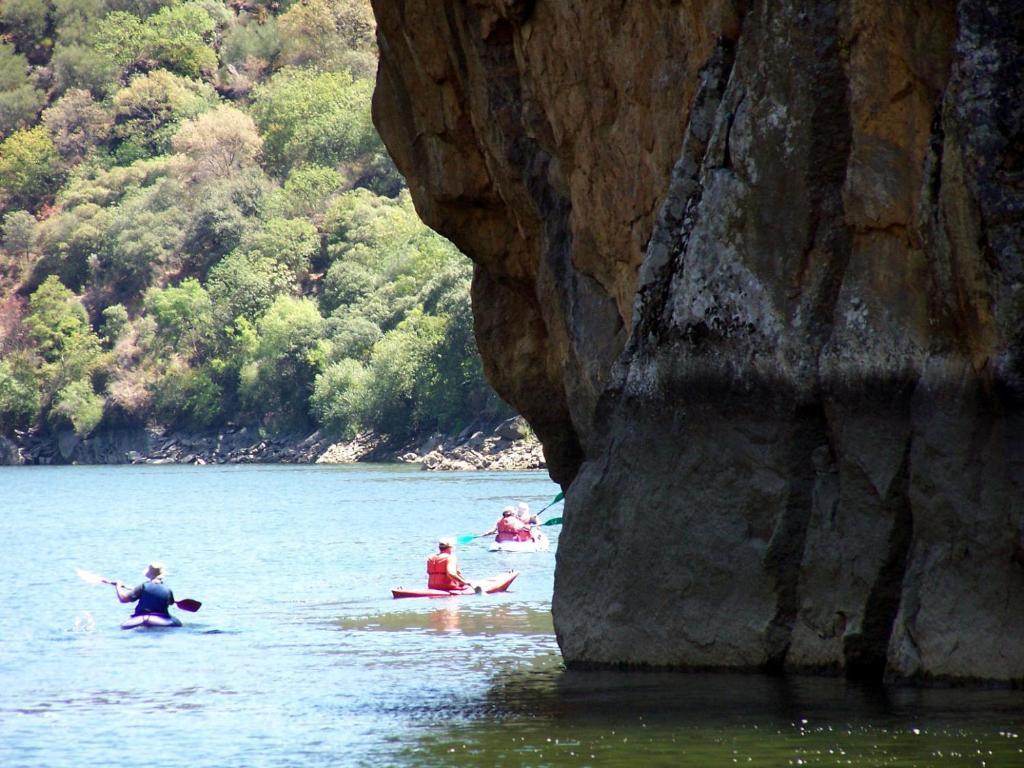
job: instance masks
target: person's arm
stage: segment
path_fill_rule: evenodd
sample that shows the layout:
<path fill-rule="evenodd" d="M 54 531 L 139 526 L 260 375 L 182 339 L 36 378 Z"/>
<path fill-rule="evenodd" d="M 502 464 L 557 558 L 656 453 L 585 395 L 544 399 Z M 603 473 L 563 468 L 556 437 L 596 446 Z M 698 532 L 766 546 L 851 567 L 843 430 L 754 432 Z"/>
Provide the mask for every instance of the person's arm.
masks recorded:
<path fill-rule="evenodd" d="M 463 578 L 458 568 L 456 558 L 454 556 L 447 558 L 447 573 L 450 579 L 464 587 L 471 585 L 467 580 Z"/>
<path fill-rule="evenodd" d="M 114 584 L 119 603 L 128 603 L 137 601 L 141 597 L 142 589 L 142 585 L 139 585 L 129 590 L 123 583 L 119 582 Z"/>

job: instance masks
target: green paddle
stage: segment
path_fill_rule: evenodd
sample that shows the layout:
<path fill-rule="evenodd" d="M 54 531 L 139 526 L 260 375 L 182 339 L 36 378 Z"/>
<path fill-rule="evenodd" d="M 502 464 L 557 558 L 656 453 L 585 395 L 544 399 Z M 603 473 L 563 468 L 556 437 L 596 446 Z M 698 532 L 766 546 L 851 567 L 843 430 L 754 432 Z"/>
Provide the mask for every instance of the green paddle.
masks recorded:
<path fill-rule="evenodd" d="M 468 534 L 456 537 L 456 544 L 461 545 L 466 544 L 477 538 L 483 537 L 481 535 Z M 565 496 L 564 492 L 559 492 L 552 501 L 539 511 L 537 515 L 543 514 L 549 508 L 558 502 L 563 500 Z M 554 518 L 541 524 L 545 526 L 559 524 L 562 522 L 562 517 Z"/>
<path fill-rule="evenodd" d="M 564 492 L 559 492 L 550 503 L 540 510 L 537 514 L 539 515 L 541 514 L 556 503 L 564 499 Z M 544 525 L 549 524 L 548 522 Z"/>

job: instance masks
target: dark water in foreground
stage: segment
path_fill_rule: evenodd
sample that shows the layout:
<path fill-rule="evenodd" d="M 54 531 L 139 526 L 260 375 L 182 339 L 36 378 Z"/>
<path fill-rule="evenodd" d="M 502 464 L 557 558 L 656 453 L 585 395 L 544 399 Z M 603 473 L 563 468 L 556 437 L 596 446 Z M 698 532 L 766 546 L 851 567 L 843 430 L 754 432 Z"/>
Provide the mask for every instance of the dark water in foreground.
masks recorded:
<path fill-rule="evenodd" d="M 687 765 L 1024 766 L 1024 693 L 1007 691 L 889 690 L 853 686 L 833 679 L 567 672 L 561 667 L 549 614 L 555 553 L 491 554 L 479 543 L 459 550 L 467 576 L 488 576 L 513 566 L 523 572 L 508 594 L 436 601 L 390 599 L 390 586 L 423 584 L 423 562 L 438 535 L 485 531 L 505 503 L 524 498 L 538 509 L 558 491 L 542 473 L 436 474 L 400 468 L 310 467 L 162 467 L 0 468 L 0 766 L 105 766 L 128 763 L 175 766 L 439 765 L 578 766 Z M 110 587 L 86 585 L 73 575 L 78 566 L 133 583 L 149 558 L 167 562 L 176 596 L 205 602 L 180 631 L 121 631 L 117 626 L 130 611 L 116 602 Z"/>

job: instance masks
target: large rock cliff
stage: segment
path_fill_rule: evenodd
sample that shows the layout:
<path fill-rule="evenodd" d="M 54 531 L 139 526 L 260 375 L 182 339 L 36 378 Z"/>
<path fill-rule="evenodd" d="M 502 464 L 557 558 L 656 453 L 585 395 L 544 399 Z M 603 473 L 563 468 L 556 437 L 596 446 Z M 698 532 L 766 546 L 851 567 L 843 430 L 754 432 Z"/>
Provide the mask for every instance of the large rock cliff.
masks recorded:
<path fill-rule="evenodd" d="M 426 221 L 458 244 L 476 263 L 473 293 L 479 346 L 492 384 L 528 418 L 542 440 L 553 479 L 569 488 L 558 555 L 553 611 L 560 645 L 569 665 L 803 669 L 912 680 L 976 679 L 1024 682 L 1024 407 L 1024 3 L 1007 0 L 824 1 L 770 0 L 374 0 L 381 55 L 374 118 Z"/>

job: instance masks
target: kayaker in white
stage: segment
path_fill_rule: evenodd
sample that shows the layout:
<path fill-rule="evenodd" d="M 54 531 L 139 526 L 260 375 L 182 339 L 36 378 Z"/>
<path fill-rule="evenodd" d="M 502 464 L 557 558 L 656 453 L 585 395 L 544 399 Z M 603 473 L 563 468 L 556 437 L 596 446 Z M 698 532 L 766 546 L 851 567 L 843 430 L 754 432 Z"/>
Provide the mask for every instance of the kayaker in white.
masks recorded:
<path fill-rule="evenodd" d="M 532 514 L 528 503 L 524 502 L 518 502 L 516 510 L 517 517 L 526 525 L 530 527 L 531 537 L 533 540 L 537 540 L 539 532 L 533 529 L 539 525 L 539 518 L 537 514 Z"/>

